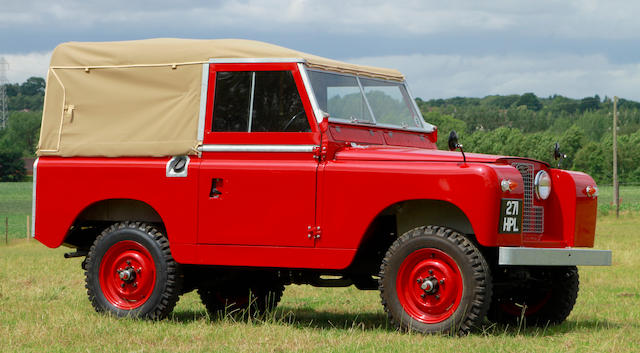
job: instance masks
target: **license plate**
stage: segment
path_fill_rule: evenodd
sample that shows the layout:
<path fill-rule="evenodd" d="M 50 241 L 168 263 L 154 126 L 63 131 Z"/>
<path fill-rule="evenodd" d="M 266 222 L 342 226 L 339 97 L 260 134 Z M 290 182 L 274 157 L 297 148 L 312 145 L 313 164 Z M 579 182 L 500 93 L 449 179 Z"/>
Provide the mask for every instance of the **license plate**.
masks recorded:
<path fill-rule="evenodd" d="M 501 199 L 501 205 L 500 218 L 499 229 L 498 233 L 506 234 L 521 233 L 522 231 L 522 225 L 523 203 L 522 199 Z"/>

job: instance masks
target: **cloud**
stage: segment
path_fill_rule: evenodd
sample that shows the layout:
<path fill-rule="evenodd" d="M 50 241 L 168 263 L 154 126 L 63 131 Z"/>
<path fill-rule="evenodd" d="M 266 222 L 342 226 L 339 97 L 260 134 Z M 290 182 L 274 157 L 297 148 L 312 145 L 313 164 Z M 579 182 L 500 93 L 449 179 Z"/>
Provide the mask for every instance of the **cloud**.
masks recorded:
<path fill-rule="evenodd" d="M 62 0 L 54 2 L 42 0 L 23 0 L 6 3 L 0 16 L 0 48 L 11 65 L 8 75 L 10 82 L 21 82 L 30 76 L 45 76 L 51 49 L 58 43 L 71 40 L 92 41 L 138 39 L 153 37 L 183 37 L 206 38 L 237 37 L 267 41 L 323 56 L 339 59 L 350 58 L 359 63 L 397 68 L 406 74 L 415 94 L 425 99 L 457 96 L 478 96 L 530 92 L 543 96 L 557 93 L 573 97 L 616 95 L 640 100 L 636 88 L 640 82 L 640 49 L 637 45 L 640 22 L 635 17 L 640 11 L 640 2 L 617 0 L 518 1 L 506 0 L 479 1 L 471 0 L 409 0 L 394 3 L 382 0 L 264 0 L 233 0 L 176 2 L 167 0 L 116 0 L 109 2 L 94 0 Z"/>
<path fill-rule="evenodd" d="M 491 55 L 470 56 L 454 55 L 419 55 L 351 58 L 350 62 L 376 66 L 396 68 L 405 74 L 408 82 L 415 95 L 424 99 L 443 98 L 458 96 L 480 97 L 496 94 L 504 95 L 531 92 L 544 97 L 557 94 L 575 98 L 597 95 L 619 96 L 640 101 L 640 93 L 637 88 L 640 84 L 640 63 L 622 64 L 612 63 L 605 55 L 579 55 L 562 53 L 551 55 L 507 55 L 503 56 Z"/>
<path fill-rule="evenodd" d="M 353 58 L 344 60 L 359 64 L 395 68 L 404 73 L 414 94 L 422 99 L 447 98 L 457 96 L 481 97 L 496 94 L 504 95 L 532 92 L 541 97 L 558 94 L 574 98 L 580 98 L 597 94 L 601 96 L 616 96 L 640 101 L 640 63 L 630 63 L 624 64 L 611 62 L 605 55 L 580 55 L 560 53 L 551 55 L 422 55 L 424 54 Z M 31 76 L 45 77 L 52 52 L 35 52 L 27 54 L 1 54 L 10 64 L 7 76 L 9 82 L 21 83 Z"/>
<path fill-rule="evenodd" d="M 0 15 L 0 28 L 14 28 L 19 25 L 38 27 L 45 32 L 47 27 L 64 28 L 70 31 L 79 30 L 109 31 L 124 27 L 141 30 L 169 28 L 181 32 L 206 29 L 211 31 L 223 29 L 245 33 L 249 30 L 260 31 L 293 31 L 291 35 L 311 34 L 318 32 L 342 34 L 347 33 L 380 36 L 424 35 L 486 32 L 492 34 L 506 31 L 528 36 L 575 38 L 636 38 L 640 28 L 635 14 L 640 13 L 640 3 L 620 0 L 561 1 L 547 0 L 516 2 L 511 0 L 473 1 L 408 0 L 398 3 L 381 0 L 327 0 L 323 1 L 291 0 L 190 1 L 186 3 L 165 0 L 151 1 L 114 0 L 109 2 L 90 0 L 70 0 L 54 2 L 39 0 L 23 0 L 8 4 Z"/>
<path fill-rule="evenodd" d="M 10 64 L 6 73 L 7 80 L 12 83 L 21 83 L 30 77 L 35 76 L 45 78 L 48 68 L 51 56 L 51 52 L 33 52 L 35 53 L 21 54 L 0 54 L 0 58 L 4 57 L 4 59 Z"/>

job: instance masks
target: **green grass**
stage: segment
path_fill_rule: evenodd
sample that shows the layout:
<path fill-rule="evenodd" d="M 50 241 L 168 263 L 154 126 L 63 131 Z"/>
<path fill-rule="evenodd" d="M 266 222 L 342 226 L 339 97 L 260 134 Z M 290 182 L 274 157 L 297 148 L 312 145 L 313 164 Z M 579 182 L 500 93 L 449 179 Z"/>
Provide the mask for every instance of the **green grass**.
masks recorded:
<path fill-rule="evenodd" d="M 0 184 L 0 244 L 4 244 L 5 240 L 5 222 L 8 222 L 8 239 L 26 238 L 27 232 L 27 216 L 31 217 L 32 201 L 32 182 L 18 182 L 16 183 L 4 182 Z"/>
<path fill-rule="evenodd" d="M 64 259 L 62 255 L 69 249 L 49 249 L 35 241 L 13 240 L 8 246 L 0 245 L 0 352 L 77 352 L 145 352 L 178 351 L 255 352 L 265 351 L 286 352 L 292 351 L 309 352 L 406 352 L 423 351 L 526 352 L 530 351 L 553 352 L 633 352 L 640 346 L 640 234 L 640 214 L 625 211 L 619 219 L 612 216 L 599 216 L 595 248 L 614 250 L 613 267 L 580 267 L 581 289 L 575 308 L 565 323 L 554 327 L 521 329 L 487 323 L 483 330 L 466 337 L 426 336 L 398 332 L 390 326 L 382 310 L 378 291 L 360 291 L 353 288 L 315 288 L 308 286 L 288 286 L 276 312 L 261 320 L 210 319 L 195 293 L 184 294 L 170 319 L 157 322 L 115 318 L 95 313 L 87 298 L 79 259 Z M 9 215 L 27 216 L 30 212 L 31 183 L 0 183 L 0 216 Z M 640 188 L 631 188 L 621 193 L 631 204 L 640 202 Z M 606 196 L 607 188 L 601 188 L 601 204 Z M 13 238 L 25 237 L 17 230 Z"/>
<path fill-rule="evenodd" d="M 49 249 L 36 242 L 17 240 L 8 246 L 0 247 L 0 351 L 68 352 L 73 351 L 143 352 L 174 351 L 258 352 L 263 351 L 290 352 L 359 352 L 363 351 L 388 352 L 439 351 L 509 352 L 534 351 L 551 352 L 636 351 L 640 341 L 640 283 L 637 272 L 640 267 L 640 255 L 637 251 L 640 240 L 640 216 L 626 215 L 617 220 L 611 216 L 599 218 L 596 247 L 615 250 L 613 267 L 580 267 L 581 289 L 576 306 L 566 322 L 558 326 L 543 328 L 523 328 L 498 326 L 487 323 L 484 329 L 467 337 L 425 336 L 398 332 L 389 325 L 382 310 L 377 291 L 360 291 L 353 288 L 315 288 L 308 286 L 288 286 L 276 312 L 261 320 L 210 319 L 194 292 L 183 296 L 169 319 L 157 322 L 115 318 L 95 313 L 86 297 L 80 259 L 64 259 L 62 255 L 67 249 Z"/>
<path fill-rule="evenodd" d="M 636 212 L 640 211 L 640 186 L 619 186 L 620 208 L 620 212 Z M 599 186 L 598 207 L 600 214 L 605 215 L 611 213 L 615 213 L 615 207 L 613 204 L 613 187 L 608 185 L 606 186 Z"/>

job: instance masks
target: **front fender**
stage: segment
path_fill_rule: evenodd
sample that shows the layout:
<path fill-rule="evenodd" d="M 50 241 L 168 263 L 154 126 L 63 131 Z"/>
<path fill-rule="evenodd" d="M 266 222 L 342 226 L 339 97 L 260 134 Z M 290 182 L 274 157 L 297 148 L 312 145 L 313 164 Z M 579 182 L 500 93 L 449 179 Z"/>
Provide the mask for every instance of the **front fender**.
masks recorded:
<path fill-rule="evenodd" d="M 461 210 L 470 222 L 473 232 L 481 245 L 492 246 L 503 240 L 498 238 L 498 225 L 501 197 L 522 198 L 523 191 L 521 177 L 517 170 L 511 166 L 474 163 L 429 162 L 413 162 L 391 163 L 387 161 L 338 161 L 327 164 L 324 170 L 322 178 L 324 185 L 322 208 L 323 237 L 317 245 L 321 247 L 350 248 L 357 248 L 370 223 L 385 209 L 408 200 L 436 200 L 449 203 Z M 518 187 L 505 196 L 500 187 L 501 178 L 508 178 L 518 183 Z"/>

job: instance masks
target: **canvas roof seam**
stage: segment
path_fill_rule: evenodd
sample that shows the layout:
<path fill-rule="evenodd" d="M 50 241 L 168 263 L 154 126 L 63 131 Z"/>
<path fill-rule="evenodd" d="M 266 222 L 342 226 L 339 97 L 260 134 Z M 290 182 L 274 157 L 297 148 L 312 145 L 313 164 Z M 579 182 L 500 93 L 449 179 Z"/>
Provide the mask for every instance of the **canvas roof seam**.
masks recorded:
<path fill-rule="evenodd" d="M 116 65 L 100 65 L 70 66 L 50 66 L 51 69 L 103 69 L 116 68 L 125 68 L 148 67 L 155 67 L 174 66 L 195 65 L 199 65 L 208 63 L 208 61 L 199 61 L 195 62 L 184 62 L 172 63 L 150 64 L 138 64 Z"/>

